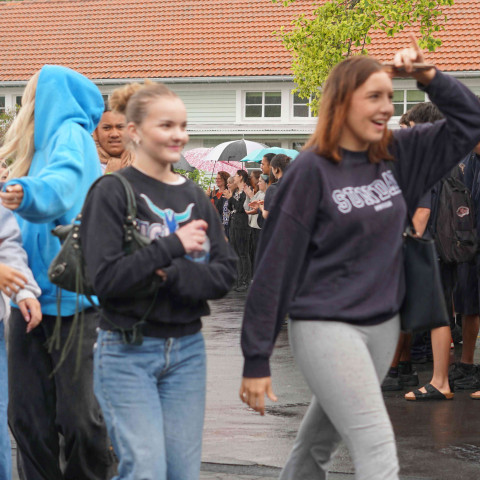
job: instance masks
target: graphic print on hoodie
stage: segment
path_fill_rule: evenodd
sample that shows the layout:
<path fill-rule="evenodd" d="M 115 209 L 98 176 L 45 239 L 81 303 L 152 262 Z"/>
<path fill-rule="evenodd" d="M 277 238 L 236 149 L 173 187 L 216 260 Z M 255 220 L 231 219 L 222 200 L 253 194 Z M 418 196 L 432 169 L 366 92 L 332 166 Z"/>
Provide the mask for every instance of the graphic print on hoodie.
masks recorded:
<path fill-rule="evenodd" d="M 137 219 L 140 231 L 144 235 L 153 240 L 158 237 L 165 237 L 177 231 L 183 223 L 187 223 L 191 219 L 192 213 L 195 203 L 190 203 L 184 211 L 178 213 L 170 208 L 161 209 L 144 193 L 139 196 L 144 199 L 149 209 L 162 220 L 162 223 L 150 223 Z M 210 242 L 207 235 L 204 245 L 203 251 L 185 255 L 185 258 L 197 262 L 204 263 L 208 263 L 209 259 Z"/>

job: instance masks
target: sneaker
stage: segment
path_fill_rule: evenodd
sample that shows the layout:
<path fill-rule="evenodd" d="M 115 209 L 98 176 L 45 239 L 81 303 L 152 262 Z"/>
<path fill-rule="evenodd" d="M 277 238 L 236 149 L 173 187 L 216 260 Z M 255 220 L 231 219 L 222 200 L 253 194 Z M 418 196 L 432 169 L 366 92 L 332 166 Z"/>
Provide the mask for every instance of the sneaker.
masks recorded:
<path fill-rule="evenodd" d="M 460 390 L 480 390 L 480 372 L 475 367 L 473 373 L 465 377 L 454 382 L 454 387 L 455 391 Z"/>
<path fill-rule="evenodd" d="M 411 363 L 414 364 L 423 364 L 427 363 L 427 357 L 426 355 L 422 355 L 416 356 L 412 355 L 411 359 Z"/>
<path fill-rule="evenodd" d="M 403 389 L 403 385 L 400 379 L 400 375 L 394 376 L 389 373 L 386 377 L 382 383 L 381 388 L 382 391 L 398 391 Z"/>
<path fill-rule="evenodd" d="M 412 365 L 411 362 L 399 362 L 398 369 L 400 381 L 404 386 L 418 386 L 419 384 L 418 372 L 416 370 Z"/>
<path fill-rule="evenodd" d="M 450 385 L 450 389 L 453 391 L 457 381 L 461 381 L 475 373 L 477 369 L 473 364 L 469 369 L 465 364 L 460 362 L 456 362 L 450 369 L 448 376 L 449 383 Z"/>
<path fill-rule="evenodd" d="M 248 290 L 249 286 L 246 284 L 242 284 L 244 285 L 241 285 L 234 289 L 237 292 L 246 292 Z"/>

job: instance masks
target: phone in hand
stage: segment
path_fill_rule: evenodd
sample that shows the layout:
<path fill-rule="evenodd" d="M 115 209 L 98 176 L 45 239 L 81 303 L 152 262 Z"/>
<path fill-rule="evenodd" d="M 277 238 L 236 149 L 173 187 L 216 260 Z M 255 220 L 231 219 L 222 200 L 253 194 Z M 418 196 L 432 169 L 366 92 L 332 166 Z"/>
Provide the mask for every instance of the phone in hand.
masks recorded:
<path fill-rule="evenodd" d="M 394 74 L 396 73 L 401 74 L 406 74 L 404 66 L 398 67 L 392 62 L 385 62 L 381 64 L 390 72 Z M 423 71 L 429 70 L 436 67 L 434 65 L 430 64 L 414 62 L 412 71 L 407 74 Z"/>

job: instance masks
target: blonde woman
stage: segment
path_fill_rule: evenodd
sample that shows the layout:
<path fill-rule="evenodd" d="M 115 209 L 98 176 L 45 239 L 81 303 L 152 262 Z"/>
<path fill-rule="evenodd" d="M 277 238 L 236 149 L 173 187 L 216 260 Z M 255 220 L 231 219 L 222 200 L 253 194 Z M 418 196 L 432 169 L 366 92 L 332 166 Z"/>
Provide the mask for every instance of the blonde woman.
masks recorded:
<path fill-rule="evenodd" d="M 39 299 L 43 315 L 43 323 L 31 333 L 25 333 L 25 322 L 18 306 L 13 305 L 9 322 L 8 354 L 9 382 L 9 423 L 18 446 L 17 455 L 22 478 L 27 480 L 100 479 L 109 478 L 112 461 L 106 429 L 93 392 L 93 346 L 96 336 L 97 317 L 86 300 L 80 297 L 80 308 L 85 310 L 85 334 L 81 350 L 82 364 L 79 375 L 74 379 L 74 355 L 70 355 L 55 375 L 51 377 L 61 354 L 55 350 L 50 354 L 44 345 L 54 329 L 57 312 L 57 289 L 48 281 L 47 268 L 60 248 L 60 242 L 49 233 L 57 224 L 69 224 L 80 211 L 89 186 L 102 173 L 94 142 L 91 135 L 103 112 L 103 99 L 96 86 L 85 77 L 67 68 L 55 66 L 44 66 L 28 83 L 23 96 L 22 108 L 6 135 L 5 142 L 0 151 L 0 158 L 14 160 L 8 180 L 0 194 L 0 200 L 4 206 L 16 213 L 32 272 L 42 291 Z M 61 336 L 63 340 L 71 327 L 76 307 L 75 294 L 63 291 L 60 305 L 61 321 Z M 59 464 L 59 432 L 64 436 L 66 467 L 61 471 Z"/>
<path fill-rule="evenodd" d="M 137 223 L 141 232 L 151 239 L 151 244 L 129 255 L 124 252 L 123 241 L 124 212 L 126 207 L 125 189 L 118 180 L 110 175 L 92 189 L 85 204 L 81 229 L 82 246 L 88 274 L 104 309 L 94 355 L 94 389 L 101 406 L 119 463 L 117 480 L 149 479 L 154 480 L 195 480 L 199 479 L 206 382 L 206 362 L 201 317 L 209 314 L 207 300 L 221 297 L 228 292 L 234 280 L 236 257 L 226 241 L 218 215 L 205 194 L 197 185 L 172 171 L 171 165 L 179 161 L 181 152 L 188 140 L 186 110 L 182 100 L 162 84 L 132 85 L 116 90 L 111 98 L 112 109 L 126 108 L 127 132 L 135 152 L 135 165 L 120 170 L 120 174 L 129 182 L 134 192 L 137 206 Z M 150 292 L 141 297 L 138 292 L 159 281 L 158 293 Z"/>

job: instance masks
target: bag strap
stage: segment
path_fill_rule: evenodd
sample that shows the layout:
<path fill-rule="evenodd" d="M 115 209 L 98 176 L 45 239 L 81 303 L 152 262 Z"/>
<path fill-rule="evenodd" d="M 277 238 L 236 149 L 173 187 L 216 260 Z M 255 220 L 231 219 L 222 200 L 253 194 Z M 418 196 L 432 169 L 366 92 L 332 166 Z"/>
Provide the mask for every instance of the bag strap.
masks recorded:
<path fill-rule="evenodd" d="M 143 343 L 143 335 L 142 328 L 146 323 L 146 319 L 151 312 L 156 302 L 160 286 L 158 285 L 153 295 L 152 301 L 140 320 L 134 324 L 131 328 L 127 329 L 118 326 L 111 321 L 107 317 L 97 305 L 90 295 L 84 293 L 82 287 L 83 283 L 82 274 L 82 269 L 78 265 L 76 277 L 76 305 L 75 312 L 71 328 L 61 354 L 60 360 L 50 375 L 53 376 L 58 370 L 63 363 L 68 353 L 73 345 L 74 338 L 77 328 L 79 329 L 78 337 L 77 356 L 75 370 L 75 376 L 77 375 L 80 366 L 81 344 L 83 338 L 84 320 L 84 308 L 79 312 L 79 296 L 84 296 L 100 316 L 111 325 L 116 330 L 121 332 L 124 343 L 139 345 Z M 136 224 L 137 207 L 134 193 L 130 183 L 124 176 L 116 172 L 112 172 L 110 175 L 118 179 L 122 184 L 124 188 L 126 196 L 126 215 L 124 221 L 124 250 L 128 252 L 130 244 L 133 240 L 133 232 L 136 228 Z M 46 343 L 50 353 L 54 348 L 60 349 L 60 339 L 61 317 L 60 313 L 61 305 L 61 288 L 57 287 L 57 310 L 58 314 L 55 324 L 54 331 L 51 337 Z M 107 175 L 103 175 L 95 180 L 88 190 L 87 194 Z M 81 223 L 83 212 L 83 206 L 82 209 L 73 222 Z"/>
<path fill-rule="evenodd" d="M 136 217 L 137 213 L 137 207 L 134 193 L 130 183 L 124 176 L 116 172 L 112 172 L 110 175 L 118 179 L 122 184 L 125 190 L 127 202 L 125 223 L 133 223 Z"/>

